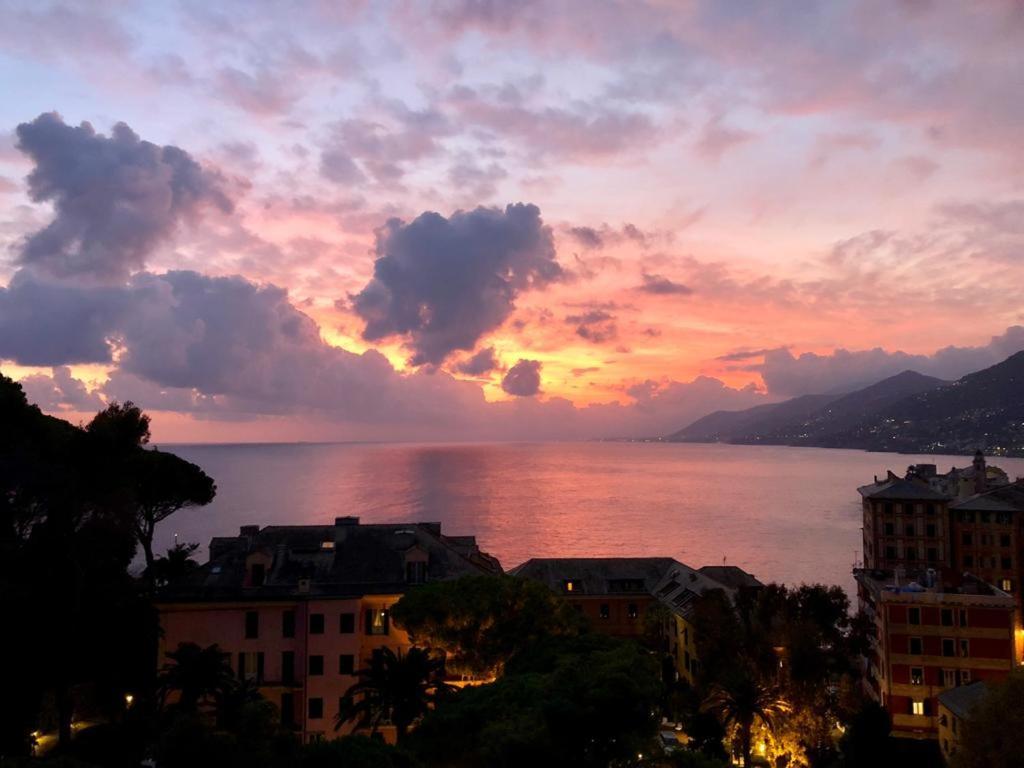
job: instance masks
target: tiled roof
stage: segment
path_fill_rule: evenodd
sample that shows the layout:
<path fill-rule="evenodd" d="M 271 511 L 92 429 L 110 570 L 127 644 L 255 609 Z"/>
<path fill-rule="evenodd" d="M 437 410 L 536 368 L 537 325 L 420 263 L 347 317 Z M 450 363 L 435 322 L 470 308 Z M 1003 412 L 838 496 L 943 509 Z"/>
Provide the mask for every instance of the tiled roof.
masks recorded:
<path fill-rule="evenodd" d="M 509 572 L 514 575 L 542 582 L 555 592 L 565 593 L 567 581 L 573 584 L 572 593 L 584 596 L 622 594 L 651 594 L 655 586 L 675 562 L 671 557 L 638 557 L 634 558 L 536 558 L 529 560 Z"/>
<path fill-rule="evenodd" d="M 501 573 L 499 561 L 478 549 L 473 537 L 445 537 L 436 523 L 360 524 L 351 518 L 344 523 L 333 525 L 244 527 L 238 537 L 217 537 L 211 541 L 209 562 L 199 568 L 189 581 L 163 590 L 160 596 L 161 601 L 253 599 L 278 599 L 303 594 L 314 596 L 350 596 L 404 592 L 406 588 L 406 555 L 417 550 L 427 555 L 427 580 L 441 580 L 473 573 Z M 249 586 L 247 580 L 247 559 L 260 556 L 269 562 L 262 586 Z"/>
<path fill-rule="evenodd" d="M 952 505 L 952 509 L 972 511 L 1005 511 L 1014 512 L 1019 511 L 1024 512 L 1024 481 L 1017 482 L 997 487 L 989 491 L 969 497 Z"/>
<path fill-rule="evenodd" d="M 884 481 L 862 486 L 858 490 L 862 496 L 869 499 L 892 500 L 924 500 L 939 501 L 948 500 L 949 497 L 932 489 L 923 481 L 891 477 Z"/>
<path fill-rule="evenodd" d="M 751 574 L 736 566 L 728 565 L 719 566 L 703 566 L 698 569 L 700 573 L 727 587 L 735 589 L 744 588 L 756 588 L 765 586 Z"/>
<path fill-rule="evenodd" d="M 941 704 L 947 708 L 955 715 L 960 718 L 968 718 L 971 711 L 985 696 L 987 692 L 987 686 L 982 680 L 970 684 L 949 689 L 940 693 L 938 697 Z"/>

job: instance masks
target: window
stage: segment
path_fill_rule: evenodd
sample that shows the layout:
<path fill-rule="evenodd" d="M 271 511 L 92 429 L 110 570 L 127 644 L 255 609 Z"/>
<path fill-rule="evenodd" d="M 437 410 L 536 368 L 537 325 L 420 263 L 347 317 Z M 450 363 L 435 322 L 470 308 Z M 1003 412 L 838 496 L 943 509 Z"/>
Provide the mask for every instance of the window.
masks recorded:
<path fill-rule="evenodd" d="M 885 546 L 885 553 L 886 559 L 891 560 L 897 559 L 897 552 L 895 546 Z"/>
<path fill-rule="evenodd" d="M 962 559 L 963 561 L 963 567 L 968 568 L 973 567 L 974 563 L 973 555 L 964 555 Z"/>
<path fill-rule="evenodd" d="M 938 556 L 938 551 L 935 547 L 931 547 L 927 549 L 927 554 L 929 562 L 935 562 L 939 559 Z"/>
<path fill-rule="evenodd" d="M 291 728 L 295 725 L 294 702 L 294 694 L 289 692 L 281 694 L 280 715 L 281 724 L 287 728 Z"/>
<path fill-rule="evenodd" d="M 968 615 L 966 609 L 959 609 L 959 626 L 964 627 L 968 627 Z"/>
<path fill-rule="evenodd" d="M 308 663 L 310 676 L 322 676 L 324 673 L 324 657 L 321 655 L 310 655 Z"/>
<path fill-rule="evenodd" d="M 259 615 L 257 611 L 247 611 L 245 615 L 245 639 L 254 639 L 258 638 L 259 632 Z"/>
<path fill-rule="evenodd" d="M 883 509 L 886 515 L 887 514 L 892 514 L 893 512 L 893 506 L 892 504 L 887 502 L 883 505 Z"/>
<path fill-rule="evenodd" d="M 972 533 L 968 532 L 962 532 L 962 545 L 969 546 L 973 545 L 973 538 Z"/>
<path fill-rule="evenodd" d="M 911 714 L 921 716 L 925 714 L 924 709 L 924 701 L 916 700 L 911 702 Z"/>
<path fill-rule="evenodd" d="M 367 609 L 365 617 L 366 621 L 365 628 L 366 635 L 389 635 L 389 612 L 385 609 Z"/>
<path fill-rule="evenodd" d="M 952 608 L 942 608 L 941 611 L 941 625 L 944 626 L 949 627 L 954 625 L 954 617 Z"/>
<path fill-rule="evenodd" d="M 238 676 L 239 680 L 249 680 L 258 684 L 262 683 L 264 675 L 264 654 L 261 652 L 240 652 L 238 655 Z"/>
<path fill-rule="evenodd" d="M 1009 570 L 1012 566 L 1012 562 L 1011 557 L 1003 556 L 1001 559 L 1001 568 L 1004 570 Z"/>
<path fill-rule="evenodd" d="M 266 572 L 265 565 L 260 563 L 255 563 L 251 565 L 251 585 L 256 587 L 264 585 Z"/>
<path fill-rule="evenodd" d="M 979 512 L 979 521 L 986 524 L 990 522 L 991 517 L 989 512 Z"/>
<path fill-rule="evenodd" d="M 1000 580 L 1000 589 L 1005 592 L 1012 592 L 1012 580 L 1004 578 Z"/>
<path fill-rule="evenodd" d="M 943 669 L 943 687 L 948 688 L 955 687 L 957 684 L 957 676 L 955 670 L 947 669 Z"/>
<path fill-rule="evenodd" d="M 919 607 L 910 607 L 908 610 L 908 623 L 912 625 L 920 625 L 921 621 L 921 613 Z"/>
<path fill-rule="evenodd" d="M 1000 534 L 1000 547 L 1007 547 L 1011 546 L 1011 536 L 1008 534 Z"/>
<path fill-rule="evenodd" d="M 565 592 L 570 593 L 577 591 L 578 587 L 578 582 L 571 580 L 564 580 L 563 587 Z"/>
<path fill-rule="evenodd" d="M 606 603 L 600 604 L 599 613 L 601 619 L 610 619 L 610 606 Z"/>
<path fill-rule="evenodd" d="M 955 657 L 955 644 L 953 639 L 947 638 L 943 638 L 941 642 L 942 646 L 942 655 L 945 657 Z"/>
<path fill-rule="evenodd" d="M 282 638 L 294 638 L 295 634 L 295 610 L 284 610 L 282 617 Z"/>
<path fill-rule="evenodd" d="M 913 685 L 924 685 L 924 670 L 920 667 L 911 667 L 910 672 L 910 683 Z"/>
<path fill-rule="evenodd" d="M 281 675 L 282 683 L 287 684 L 293 684 L 295 680 L 295 653 L 292 651 L 284 651 L 281 655 Z"/>
<path fill-rule="evenodd" d="M 633 593 L 646 591 L 643 579 L 611 579 L 608 583 L 608 590 L 612 593 Z"/>
<path fill-rule="evenodd" d="M 323 634 L 325 625 L 324 618 L 324 614 L 320 613 L 314 613 L 309 615 L 309 628 L 310 634 Z"/>
<path fill-rule="evenodd" d="M 920 637 L 910 637 L 908 644 L 908 651 L 910 655 L 922 655 L 923 651 L 922 640 Z"/>
<path fill-rule="evenodd" d="M 908 536 L 915 536 L 916 534 L 915 526 L 912 522 L 905 525 L 905 534 Z"/>
<path fill-rule="evenodd" d="M 957 674 L 957 685 L 966 685 L 970 683 L 971 679 L 971 675 L 970 670 L 959 670 Z"/>
<path fill-rule="evenodd" d="M 886 536 L 891 536 L 895 535 L 895 525 L 891 522 L 886 522 L 884 525 L 884 531 Z"/>
<path fill-rule="evenodd" d="M 926 514 L 930 516 L 935 514 L 935 505 L 933 504 L 927 504 L 926 507 Z"/>
<path fill-rule="evenodd" d="M 638 618 L 639 614 L 638 606 L 634 603 L 629 603 L 627 607 L 627 615 L 629 619 L 634 619 Z"/>
<path fill-rule="evenodd" d="M 936 528 L 935 524 L 926 524 L 926 536 L 934 538 L 936 535 Z"/>
<path fill-rule="evenodd" d="M 427 577 L 427 563 L 424 561 L 412 561 L 406 563 L 406 582 L 410 584 L 421 584 L 425 582 Z"/>
<path fill-rule="evenodd" d="M 969 649 L 969 640 L 965 639 L 960 639 L 959 644 L 959 653 L 960 657 L 967 658 L 970 656 Z"/>
<path fill-rule="evenodd" d="M 342 634 L 351 634 L 355 632 L 355 614 L 350 612 L 341 613 L 339 617 L 339 632 Z"/>
<path fill-rule="evenodd" d="M 312 720 L 322 719 L 323 715 L 323 699 L 318 697 L 316 698 L 310 698 L 308 702 L 308 718 Z"/>
<path fill-rule="evenodd" d="M 350 654 L 341 654 L 339 657 L 339 674 L 344 675 L 353 675 L 355 666 L 354 663 L 354 655 Z"/>
<path fill-rule="evenodd" d="M 907 546 L 905 552 L 905 558 L 908 560 L 917 560 L 917 551 L 916 547 L 912 546 Z"/>

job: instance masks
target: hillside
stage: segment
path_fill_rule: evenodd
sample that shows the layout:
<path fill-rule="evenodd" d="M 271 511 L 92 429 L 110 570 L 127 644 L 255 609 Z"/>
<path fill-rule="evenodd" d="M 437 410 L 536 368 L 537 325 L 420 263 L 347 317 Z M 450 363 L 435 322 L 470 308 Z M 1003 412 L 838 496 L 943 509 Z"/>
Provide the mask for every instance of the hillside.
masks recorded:
<path fill-rule="evenodd" d="M 949 383 L 910 370 L 843 396 L 810 395 L 742 411 L 712 413 L 665 438 L 669 441 L 791 445 L 928 453 L 971 453 L 979 448 L 991 454 L 1024 455 L 1024 351 L 994 366 Z"/>
<path fill-rule="evenodd" d="M 732 442 L 751 435 L 772 432 L 811 416 L 824 406 L 840 397 L 839 395 L 805 395 L 782 402 L 762 405 L 739 411 L 716 411 L 694 422 L 665 439 L 676 442 Z"/>
<path fill-rule="evenodd" d="M 841 444 L 878 450 L 949 453 L 970 452 L 980 448 L 987 453 L 1024 456 L 1024 352 L 1019 352 L 1001 363 L 964 377 L 949 385 L 904 398 L 857 425 L 834 436 Z"/>

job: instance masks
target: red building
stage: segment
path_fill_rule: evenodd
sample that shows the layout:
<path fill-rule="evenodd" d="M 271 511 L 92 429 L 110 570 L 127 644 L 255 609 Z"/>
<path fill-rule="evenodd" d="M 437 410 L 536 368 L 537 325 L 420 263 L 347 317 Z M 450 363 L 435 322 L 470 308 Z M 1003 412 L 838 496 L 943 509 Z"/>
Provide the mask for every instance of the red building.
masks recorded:
<path fill-rule="evenodd" d="M 937 738 L 938 720 L 937 697 L 942 691 L 976 681 L 998 680 L 1006 676 L 1014 666 L 1014 597 L 974 577 L 966 575 L 957 587 L 947 587 L 926 572 L 910 577 L 895 571 L 856 569 L 860 608 L 874 620 L 875 630 L 867 661 L 866 682 L 873 696 L 891 712 L 894 736 L 917 738 Z"/>

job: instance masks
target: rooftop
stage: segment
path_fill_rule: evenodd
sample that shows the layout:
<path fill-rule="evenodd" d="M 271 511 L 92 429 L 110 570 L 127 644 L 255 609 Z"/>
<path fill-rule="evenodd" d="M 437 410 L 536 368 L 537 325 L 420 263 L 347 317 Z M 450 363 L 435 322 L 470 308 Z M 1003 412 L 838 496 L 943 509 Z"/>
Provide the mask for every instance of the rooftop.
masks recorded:
<path fill-rule="evenodd" d="M 990 602 L 1000 600 L 1008 606 L 1014 606 L 1014 597 L 969 573 L 963 573 L 955 583 L 943 583 L 939 574 L 933 571 L 900 571 L 877 569 L 859 569 L 854 569 L 854 576 L 858 582 L 883 598 L 934 601 L 946 597 L 966 598 L 958 602 L 969 602 L 971 598 L 978 598 Z"/>
<path fill-rule="evenodd" d="M 514 575 L 542 582 L 552 590 L 559 593 L 570 592 L 584 596 L 593 596 L 619 594 L 651 594 L 654 588 L 669 569 L 677 561 L 667 557 L 624 557 L 620 558 L 532 558 L 509 572 Z"/>
<path fill-rule="evenodd" d="M 441 580 L 474 573 L 501 573 L 499 561 L 479 549 L 473 536 L 443 536 L 440 523 L 360 524 L 358 518 L 341 517 L 332 525 L 284 526 L 242 526 L 238 537 L 215 537 L 210 544 L 210 560 L 186 581 L 161 591 L 160 599 L 166 603 L 197 600 L 280 599 L 302 595 L 334 597 L 401 593 L 409 586 L 407 564 L 411 561 L 425 562 L 425 580 Z M 253 565 L 260 570 L 256 578 Z"/>
<path fill-rule="evenodd" d="M 987 511 L 1024 512 L 1024 481 L 1019 480 L 1015 482 L 1000 486 L 986 492 L 969 497 L 952 505 L 952 509 L 971 511 Z"/>
<path fill-rule="evenodd" d="M 926 480 L 919 478 L 901 478 L 890 472 L 887 478 L 858 488 L 859 492 L 863 498 L 881 500 L 910 500 L 943 501 L 949 500 L 950 497 L 931 488 Z"/>
<path fill-rule="evenodd" d="M 716 566 L 703 566 L 698 569 L 699 572 L 726 587 L 734 589 L 764 587 L 762 583 L 751 574 L 736 566 L 728 565 Z"/>
<path fill-rule="evenodd" d="M 987 694 L 987 687 L 984 681 L 977 681 L 970 684 L 945 690 L 938 695 L 939 702 L 959 718 L 968 718 L 971 711 Z"/>

